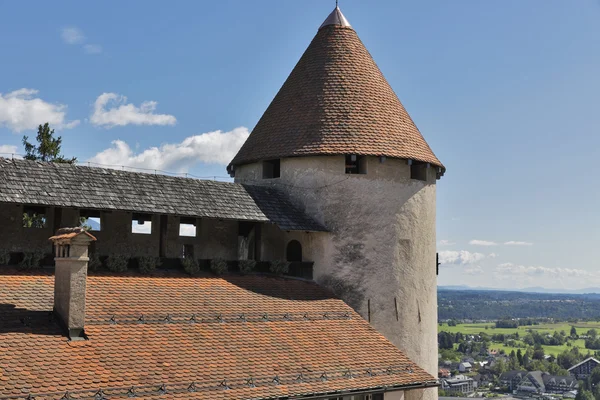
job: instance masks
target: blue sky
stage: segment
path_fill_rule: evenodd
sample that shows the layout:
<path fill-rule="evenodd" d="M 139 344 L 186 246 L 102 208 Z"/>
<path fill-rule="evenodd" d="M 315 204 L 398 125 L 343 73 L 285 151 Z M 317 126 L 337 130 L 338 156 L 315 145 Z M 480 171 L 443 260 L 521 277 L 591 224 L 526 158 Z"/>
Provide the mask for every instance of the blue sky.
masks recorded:
<path fill-rule="evenodd" d="M 576 288 L 600 285 L 600 263 L 594 250 L 600 240 L 600 184 L 594 167 L 600 155 L 600 0 L 518 0 L 484 1 L 477 0 L 377 1 L 342 0 L 339 4 L 435 152 L 449 170 L 438 183 L 438 245 L 443 261 L 439 283 L 499 287 L 543 286 Z M 0 151 L 20 151 L 22 134 L 35 135 L 31 127 L 43 120 L 53 121 L 64 141 L 63 153 L 84 160 L 211 176 L 225 176 L 225 164 L 255 124 L 334 5 L 334 1 L 308 0 L 301 1 L 227 1 L 213 2 L 108 1 L 104 2 L 0 2 L 0 48 L 4 49 L 0 71 Z"/>

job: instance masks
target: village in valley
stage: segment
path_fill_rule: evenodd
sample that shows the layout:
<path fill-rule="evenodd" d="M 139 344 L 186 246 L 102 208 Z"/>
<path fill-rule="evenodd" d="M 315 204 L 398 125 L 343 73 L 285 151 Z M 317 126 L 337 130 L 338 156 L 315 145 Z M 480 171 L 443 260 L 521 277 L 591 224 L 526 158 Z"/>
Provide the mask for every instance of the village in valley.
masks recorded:
<path fill-rule="evenodd" d="M 596 345 L 599 339 L 600 322 L 584 321 L 559 322 L 546 319 L 510 319 L 491 321 L 455 320 L 440 321 L 438 325 L 440 396 L 453 397 L 507 397 L 555 399 L 564 398 L 594 398 L 597 394 L 597 386 L 600 381 L 600 357 Z"/>

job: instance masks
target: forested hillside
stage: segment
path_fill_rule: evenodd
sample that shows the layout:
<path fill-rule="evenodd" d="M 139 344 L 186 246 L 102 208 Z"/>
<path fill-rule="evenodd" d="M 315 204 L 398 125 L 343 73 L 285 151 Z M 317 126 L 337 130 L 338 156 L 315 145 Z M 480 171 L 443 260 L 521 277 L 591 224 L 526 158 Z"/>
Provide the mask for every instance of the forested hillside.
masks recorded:
<path fill-rule="evenodd" d="M 496 320 L 508 317 L 513 318 L 551 318 L 564 320 L 571 319 L 581 320 L 588 319 L 600 319 L 600 296 L 596 294 L 563 294 L 527 293 L 504 291 L 480 290 L 438 290 L 438 319 L 441 321 L 454 319 L 459 320 Z"/>

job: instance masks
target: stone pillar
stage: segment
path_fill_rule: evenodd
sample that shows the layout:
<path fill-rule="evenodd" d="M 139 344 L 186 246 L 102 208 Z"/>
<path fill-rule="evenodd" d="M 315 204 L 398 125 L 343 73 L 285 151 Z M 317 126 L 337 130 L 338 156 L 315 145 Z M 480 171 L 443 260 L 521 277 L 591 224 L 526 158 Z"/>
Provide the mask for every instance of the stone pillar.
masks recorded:
<path fill-rule="evenodd" d="M 88 248 L 90 243 L 97 239 L 82 228 L 61 228 L 50 239 L 53 243 L 55 250 L 54 310 L 61 324 L 66 330 L 71 340 L 84 340 L 84 333 L 86 284 L 88 261 Z"/>

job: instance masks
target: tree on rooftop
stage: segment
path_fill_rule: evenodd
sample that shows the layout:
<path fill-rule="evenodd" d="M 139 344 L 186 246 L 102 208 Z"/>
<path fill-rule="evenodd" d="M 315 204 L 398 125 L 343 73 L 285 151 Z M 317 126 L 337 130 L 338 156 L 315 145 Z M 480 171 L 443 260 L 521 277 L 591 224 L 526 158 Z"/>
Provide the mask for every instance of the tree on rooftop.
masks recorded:
<path fill-rule="evenodd" d="M 54 130 L 50 128 L 49 123 L 45 123 L 44 125 L 39 125 L 38 132 L 36 137 L 37 145 L 33 144 L 28 141 L 28 136 L 24 136 L 22 141 L 26 152 L 25 159 L 60 163 L 65 163 L 74 164 L 78 160 L 74 157 L 69 159 L 60 154 L 61 152 L 62 137 L 54 137 Z"/>

